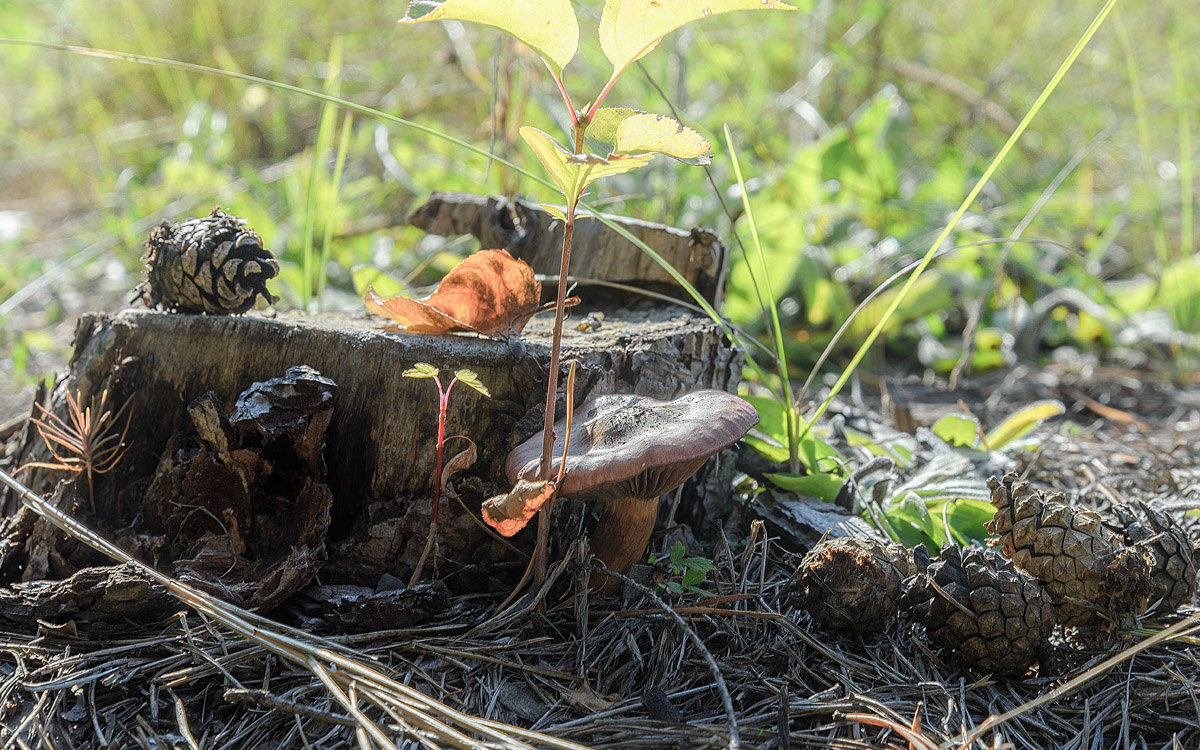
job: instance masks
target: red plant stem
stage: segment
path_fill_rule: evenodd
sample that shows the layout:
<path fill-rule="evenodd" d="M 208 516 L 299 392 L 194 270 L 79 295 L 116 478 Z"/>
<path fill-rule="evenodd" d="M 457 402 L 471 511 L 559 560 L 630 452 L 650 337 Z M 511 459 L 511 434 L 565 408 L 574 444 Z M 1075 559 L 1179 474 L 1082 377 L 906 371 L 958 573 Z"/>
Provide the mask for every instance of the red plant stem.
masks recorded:
<path fill-rule="evenodd" d="M 456 376 L 443 391 L 440 381 L 435 378 L 439 393 L 439 418 L 436 448 L 436 462 L 434 478 L 435 489 L 431 523 L 437 524 L 440 505 L 441 480 L 445 426 L 449 395 L 454 384 L 459 380 Z"/>
<path fill-rule="evenodd" d="M 585 122 L 590 122 L 600 107 L 601 103 L 613 87 L 620 75 L 620 72 L 614 72 L 586 114 L 582 118 Z"/>
<path fill-rule="evenodd" d="M 568 273 L 574 224 L 574 210 L 576 200 L 568 201 L 565 225 L 559 277 L 558 279 L 550 365 L 548 378 L 541 458 L 538 477 L 543 480 L 551 479 L 551 466 L 553 457 L 555 410 L 561 354 L 562 329 L 565 315 L 565 296 L 568 280 Z M 539 524 L 546 521 L 540 519 Z"/>
<path fill-rule="evenodd" d="M 543 61 L 549 70 L 563 100 L 569 114 L 573 127 L 578 125 L 578 114 L 575 112 L 572 101 L 560 76 L 554 70 L 543 57 Z"/>

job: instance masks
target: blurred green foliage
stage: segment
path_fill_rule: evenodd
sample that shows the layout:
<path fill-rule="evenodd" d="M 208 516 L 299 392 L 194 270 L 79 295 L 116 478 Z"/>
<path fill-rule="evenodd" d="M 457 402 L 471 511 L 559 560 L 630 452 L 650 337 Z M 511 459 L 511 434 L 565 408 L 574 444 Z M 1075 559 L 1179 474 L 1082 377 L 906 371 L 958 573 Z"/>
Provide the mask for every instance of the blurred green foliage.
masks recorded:
<path fill-rule="evenodd" d="M 732 16 L 680 30 L 620 82 L 608 103 L 670 112 L 718 146 L 709 172 L 658 160 L 648 170 L 600 184 L 590 200 L 604 208 L 685 226 L 711 225 L 735 247 L 725 314 L 753 334 L 765 331 L 753 283 L 766 286 L 786 325 L 791 375 L 802 377 L 858 302 L 922 253 L 1098 9 L 1099 4 L 1011 0 L 986 5 L 822 0 L 802 14 Z M 134 227 L 206 212 L 216 203 L 247 219 L 283 261 L 282 290 L 287 304 L 357 308 L 361 284 L 382 276 L 395 288 L 434 282 L 454 257 L 403 224 L 409 210 L 432 190 L 508 191 L 552 200 L 545 186 L 450 142 L 355 114 L 348 122 L 315 100 L 254 83 L 25 45 L 3 44 L 0 106 L 11 115 L 0 129 L 0 207 L 30 216 L 20 242 L 0 242 L 0 304 L 56 269 L 68 267 L 82 277 L 114 259 L 135 273 L 142 235 Z M 973 370 L 994 370 L 1021 354 L 1061 345 L 1100 350 L 1131 347 L 1178 374 L 1197 369 L 1200 270 L 1192 212 L 1200 57 L 1186 53 L 1200 44 L 1200 17 L 1178 5 L 1124 2 L 1055 96 L 886 330 L 879 357 L 948 374 L 962 356 L 964 329 L 971 335 Z M 0 5 L 0 37 L 125 51 L 211 66 L 332 94 L 420 123 L 533 169 L 534 161 L 515 133 L 521 123 L 561 134 L 563 118 L 549 77 L 529 51 L 486 28 L 449 25 L 397 30 L 404 3 L 199 0 L 28 0 Z M 772 275 L 754 280 L 735 241 L 740 203 L 719 134 L 726 122 L 733 131 Z M 585 44 L 565 76 L 573 90 L 597 90 L 609 71 L 598 48 Z M 57 310 L 42 297 L 0 308 L 0 360 L 40 344 L 10 329 L 28 303 Z M 895 290 L 883 290 L 852 324 L 838 352 L 849 351 L 879 318 Z M 76 267 L 71 259 L 100 237 L 120 238 L 117 247 Z M 580 2 L 586 40 L 601 3 Z M 1095 304 L 1052 303 L 1063 289 Z"/>

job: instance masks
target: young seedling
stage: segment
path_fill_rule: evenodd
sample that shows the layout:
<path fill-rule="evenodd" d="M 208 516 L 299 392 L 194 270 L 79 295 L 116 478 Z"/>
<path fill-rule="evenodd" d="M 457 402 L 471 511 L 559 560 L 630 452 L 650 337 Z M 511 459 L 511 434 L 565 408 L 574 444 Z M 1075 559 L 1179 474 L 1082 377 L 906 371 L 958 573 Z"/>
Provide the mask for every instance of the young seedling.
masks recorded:
<path fill-rule="evenodd" d="M 467 441 L 468 447 L 453 457 L 443 470 L 446 419 L 450 395 L 454 385 L 460 382 L 490 398 L 490 393 L 479 379 L 476 373 L 468 369 L 457 370 L 453 379 L 444 388 L 439 377 L 439 368 L 420 361 L 402 374 L 405 378 L 432 379 L 438 390 L 439 402 L 439 414 L 436 444 L 436 457 L 433 481 L 435 487 L 428 540 L 409 581 L 409 589 L 419 582 L 426 561 L 433 547 L 436 534 L 442 490 L 452 474 L 467 467 L 475 461 L 476 447 L 472 440 L 462 435 L 453 436 Z"/>
<path fill-rule="evenodd" d="M 603 52 L 614 68 L 609 79 L 591 103 L 577 110 L 563 82 L 563 69 L 577 53 L 579 27 L 570 0 L 544 0 L 536 5 L 501 3 L 490 0 L 413 0 L 402 23 L 442 20 L 472 21 L 500 29 L 531 47 L 547 66 L 571 121 L 568 146 L 538 128 L 524 126 L 519 131 L 565 200 L 565 207 L 543 206 L 564 223 L 539 470 L 537 478 L 550 481 L 553 456 L 555 412 L 561 352 L 561 341 L 575 214 L 588 187 L 599 178 L 625 173 L 644 166 L 658 153 L 691 164 L 708 164 L 710 145 L 701 135 L 670 118 L 630 108 L 604 108 L 600 106 L 624 72 L 656 47 L 667 34 L 695 20 L 738 10 L 797 10 L 792 6 L 773 0 L 713 0 L 703 3 L 663 2 L 659 0 L 606 0 L 599 23 L 599 42 Z M 539 514 L 539 538 L 548 519 L 544 511 Z"/>
<path fill-rule="evenodd" d="M 49 411 L 40 404 L 35 404 L 41 415 L 31 420 L 55 461 L 26 463 L 17 470 L 17 474 L 29 468 L 45 468 L 86 475 L 89 501 L 92 513 L 96 512 L 94 493 L 94 475 L 110 472 L 123 457 L 128 447 L 124 442 L 133 413 L 127 416 L 124 428 L 119 436 L 112 431 L 128 406 L 128 402 L 115 413 L 107 407 L 108 391 L 104 389 L 98 403 L 81 409 L 79 396 L 66 393 L 69 422 Z M 59 449 L 68 454 L 60 456 Z"/>
<path fill-rule="evenodd" d="M 667 591 L 674 594 L 682 594 L 687 592 L 703 596 L 710 596 L 710 592 L 698 587 L 716 567 L 714 561 L 707 558 L 695 556 L 686 556 L 686 548 L 683 543 L 677 541 L 670 548 L 665 562 L 672 575 L 670 579 L 664 584 Z"/>

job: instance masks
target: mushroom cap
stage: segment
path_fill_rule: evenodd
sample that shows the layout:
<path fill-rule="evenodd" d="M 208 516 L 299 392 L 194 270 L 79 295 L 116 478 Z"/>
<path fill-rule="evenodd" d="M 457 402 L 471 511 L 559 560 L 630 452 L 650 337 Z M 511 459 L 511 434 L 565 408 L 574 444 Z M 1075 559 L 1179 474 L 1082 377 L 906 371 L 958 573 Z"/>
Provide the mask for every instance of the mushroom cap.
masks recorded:
<path fill-rule="evenodd" d="M 754 406 L 736 395 L 717 390 L 696 390 L 669 402 L 638 395 L 603 395 L 590 400 L 575 410 L 564 478 L 559 488 L 560 495 L 589 500 L 606 500 L 618 497 L 657 497 L 678 487 L 700 468 L 709 457 L 740 439 L 759 420 Z M 510 481 L 537 475 L 542 439 L 539 433 L 513 449 L 505 464 Z M 553 474 L 559 473 L 566 418 L 555 423 Z"/>

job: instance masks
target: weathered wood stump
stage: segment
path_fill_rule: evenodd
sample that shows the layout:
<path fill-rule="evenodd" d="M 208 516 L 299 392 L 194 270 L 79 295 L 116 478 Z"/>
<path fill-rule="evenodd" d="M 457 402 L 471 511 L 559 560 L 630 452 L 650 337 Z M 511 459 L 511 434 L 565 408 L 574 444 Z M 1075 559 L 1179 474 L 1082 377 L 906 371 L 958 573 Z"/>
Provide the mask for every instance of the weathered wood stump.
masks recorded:
<path fill-rule="evenodd" d="M 108 526 L 121 527 L 140 512 L 139 503 L 171 436 L 196 433 L 187 406 L 210 391 L 228 412 L 239 394 L 253 383 L 281 376 L 292 365 L 307 365 L 337 383 L 332 418 L 325 436 L 329 486 L 333 494 L 330 558 L 321 579 L 359 582 L 387 571 L 404 578 L 424 543 L 431 500 L 437 418 L 436 390 L 431 383 L 400 375 L 418 361 L 433 363 L 448 376 L 460 367 L 474 370 L 493 395 L 488 399 L 465 387 L 454 390 L 448 413 L 447 435 L 467 435 L 478 445 L 478 461 L 455 481 L 465 508 L 452 504 L 443 511 L 439 534 L 443 556 L 468 555 L 486 539 L 476 523 L 480 501 L 506 489 L 502 465 L 511 447 L 540 428 L 549 355 L 549 319 L 534 320 L 525 330 L 520 345 L 468 335 L 431 336 L 381 330 L 379 320 L 362 315 L 196 316 L 129 309 L 116 315 L 88 314 L 79 321 L 70 372 L 49 400 L 60 415 L 66 391 L 79 393 L 84 404 L 108 389 L 117 404 L 131 398 L 128 453 L 112 472 L 96 476 L 96 511 Z M 592 393 L 631 392 L 667 399 L 696 388 L 735 388 L 741 364 L 713 321 L 661 306 L 609 311 L 595 330 L 576 330 L 572 317 L 564 334 L 564 361 L 578 361 L 577 403 Z M 702 473 L 687 492 L 680 517 L 698 522 L 728 494 L 728 474 L 717 465 Z M 14 452 L 14 464 L 46 459 L 45 445 L 31 425 L 26 427 Z M 46 491 L 52 472 L 37 470 L 32 484 Z M 1 512 L 12 516 L 18 509 L 10 493 Z"/>
<path fill-rule="evenodd" d="M 522 200 L 454 192 L 438 192 L 412 214 L 409 223 L 431 234 L 447 236 L 470 234 L 478 239 L 482 248 L 504 249 L 528 263 L 537 273 L 553 276 L 559 273 L 564 224 L 539 205 Z M 592 280 L 619 284 L 685 299 L 689 296 L 664 267 L 624 237 L 593 216 L 580 214 L 574 223 L 571 277 L 582 282 Z M 695 228 L 688 230 L 616 215 L 604 216 L 650 247 L 709 302 L 717 306 L 722 298 L 728 263 L 728 250 L 711 231 Z M 589 300 L 627 301 L 636 295 L 615 288 L 589 288 Z"/>
<path fill-rule="evenodd" d="M 465 335 L 430 336 L 384 330 L 385 321 L 365 315 L 191 315 L 131 309 L 117 314 L 87 314 L 79 320 L 70 372 L 40 398 L 48 411 L 68 421 L 68 394 L 76 394 L 80 405 L 98 404 L 105 391 L 115 410 L 127 404 L 127 452 L 108 473 L 93 474 L 91 492 L 75 493 L 54 484 L 66 474 L 56 469 L 36 469 L 26 476 L 33 489 L 88 514 L 135 554 L 171 559 L 179 576 L 209 570 L 213 591 L 265 609 L 284 599 L 284 589 L 255 590 L 252 580 L 242 580 L 238 595 L 220 571 L 249 571 L 271 564 L 272 576 L 287 578 L 290 555 L 303 557 L 308 568 L 320 568 L 321 583 L 374 586 L 382 574 L 407 579 L 429 537 L 438 413 L 436 387 L 401 374 L 421 361 L 442 369 L 444 384 L 461 368 L 473 370 L 492 393 L 489 399 L 466 387 L 453 391 L 446 435 L 465 435 L 477 445 L 478 461 L 454 477 L 450 501 L 440 512 L 434 568 L 451 587 L 479 590 L 506 565 L 519 569 L 525 562 L 478 519 L 481 501 L 509 489 L 503 466 L 509 450 L 543 426 L 552 316 L 532 320 L 516 341 Z M 584 295 L 587 306 L 573 309 L 564 332 L 564 363 L 577 362 L 576 404 L 593 394 L 634 393 L 666 400 L 699 388 L 735 389 L 741 360 L 714 322 L 681 306 L 638 295 L 638 289 L 687 298 L 668 274 L 630 242 L 593 219 L 578 220 L 573 274 L 625 288 Z M 562 227 L 547 211 L 529 203 L 461 194 L 437 194 L 413 217 L 413 223 L 437 234 L 473 233 L 488 247 L 504 247 L 542 273 L 557 273 Z M 302 364 L 335 384 L 331 408 L 290 443 L 308 457 L 298 463 L 227 420 L 244 390 Z M 0 581 L 66 575 L 97 560 L 83 550 L 55 547 L 55 534 L 8 494 L 0 498 Z M 708 300 L 719 305 L 726 264 L 725 247 L 710 233 L 616 218 L 623 227 L 650 245 Z M 684 488 L 676 518 L 697 528 L 710 527 L 727 515 L 732 460 L 717 457 Z M 15 438 L 6 458 L 10 467 L 55 460 L 32 422 Z M 316 510 L 329 530 L 291 523 L 299 514 Z M 274 544 L 271 555 L 252 560 L 254 548 Z M 324 466 L 310 460 L 323 441 Z M 447 443 L 448 457 L 464 447 L 452 439 Z M 307 504 L 291 496 L 303 484 Z"/>

